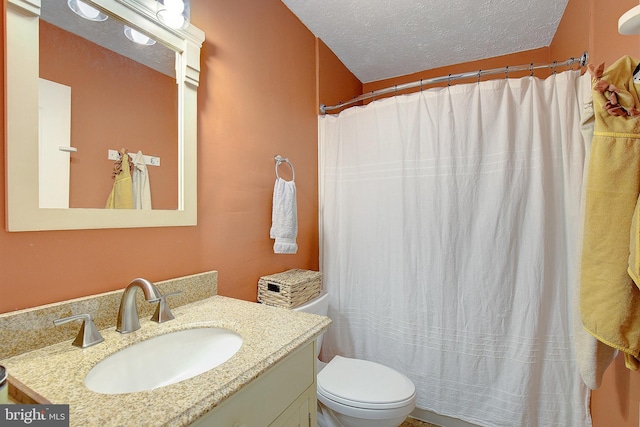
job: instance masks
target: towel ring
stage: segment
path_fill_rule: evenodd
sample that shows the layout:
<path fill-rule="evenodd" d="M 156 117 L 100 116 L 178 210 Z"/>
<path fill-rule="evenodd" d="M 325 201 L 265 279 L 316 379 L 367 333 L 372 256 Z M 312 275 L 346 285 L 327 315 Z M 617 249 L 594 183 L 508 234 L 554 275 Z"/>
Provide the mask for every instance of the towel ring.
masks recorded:
<path fill-rule="evenodd" d="M 276 155 L 274 159 L 275 159 L 276 162 L 275 167 L 275 173 L 277 178 L 280 178 L 278 172 L 278 168 L 281 163 L 287 163 L 291 169 L 292 173 L 292 181 L 295 181 L 295 172 L 294 168 L 292 164 L 289 160 L 288 158 L 284 158 L 279 155 Z"/>

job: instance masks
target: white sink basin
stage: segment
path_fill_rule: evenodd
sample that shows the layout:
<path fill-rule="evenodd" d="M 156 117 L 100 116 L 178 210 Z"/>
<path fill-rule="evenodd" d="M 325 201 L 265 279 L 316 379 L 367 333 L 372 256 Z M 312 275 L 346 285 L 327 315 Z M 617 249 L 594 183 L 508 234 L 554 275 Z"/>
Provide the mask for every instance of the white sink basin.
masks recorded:
<path fill-rule="evenodd" d="M 179 331 L 154 337 L 123 349 L 104 359 L 91 369 L 85 378 L 85 385 L 92 391 L 105 394 L 118 394 L 151 390 L 191 378 L 207 371 L 229 360 L 241 347 L 242 339 L 238 334 L 230 330 L 221 328 L 198 328 Z"/>

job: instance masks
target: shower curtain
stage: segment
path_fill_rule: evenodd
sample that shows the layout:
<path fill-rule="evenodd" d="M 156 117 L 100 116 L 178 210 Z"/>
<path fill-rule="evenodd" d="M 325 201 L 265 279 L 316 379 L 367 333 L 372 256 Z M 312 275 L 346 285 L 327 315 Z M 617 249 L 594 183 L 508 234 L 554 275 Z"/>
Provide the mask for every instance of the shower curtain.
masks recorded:
<path fill-rule="evenodd" d="M 572 289 L 576 266 L 576 246 L 585 144 L 580 132 L 581 94 L 590 89 L 588 78 L 569 70 L 542 80 L 532 77 L 498 80 L 434 89 L 386 99 L 319 118 L 321 267 L 325 289 L 330 293 L 330 316 L 334 321 L 324 337 L 322 359 L 327 361 L 337 354 L 380 362 L 408 375 L 417 386 L 417 407 L 483 426 L 591 426 L 587 390 L 579 377 L 572 345 Z"/>

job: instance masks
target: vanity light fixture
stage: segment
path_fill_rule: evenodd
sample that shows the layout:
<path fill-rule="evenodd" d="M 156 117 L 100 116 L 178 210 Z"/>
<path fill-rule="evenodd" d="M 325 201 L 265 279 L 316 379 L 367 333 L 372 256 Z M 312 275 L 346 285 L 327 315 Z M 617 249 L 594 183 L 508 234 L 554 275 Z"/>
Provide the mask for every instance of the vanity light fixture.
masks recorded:
<path fill-rule="evenodd" d="M 148 46 L 155 45 L 156 41 L 142 33 L 124 24 L 124 33 L 127 38 L 131 41 L 141 45 Z"/>
<path fill-rule="evenodd" d="M 97 9 L 80 0 L 68 0 L 68 7 L 74 12 L 81 17 L 88 20 L 95 21 L 104 21 L 108 19 L 108 16 Z"/>
<path fill-rule="evenodd" d="M 189 26 L 190 14 L 190 0 L 157 0 L 157 16 L 159 20 L 170 28 L 179 29 L 184 29 Z"/>

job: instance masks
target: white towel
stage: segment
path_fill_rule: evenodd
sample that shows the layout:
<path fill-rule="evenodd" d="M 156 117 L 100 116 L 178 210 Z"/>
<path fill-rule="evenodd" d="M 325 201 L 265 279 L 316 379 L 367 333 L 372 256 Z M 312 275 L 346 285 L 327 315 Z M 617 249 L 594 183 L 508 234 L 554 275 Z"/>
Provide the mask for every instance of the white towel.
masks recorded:
<path fill-rule="evenodd" d="M 133 170 L 133 187 L 134 209 L 152 209 L 149 178 L 148 172 L 142 151 L 139 151 L 133 158 L 134 167 Z"/>
<path fill-rule="evenodd" d="M 274 253 L 281 254 L 293 254 L 297 253 L 298 246 L 296 240 L 298 230 L 297 223 L 297 213 L 296 190 L 294 181 L 286 181 L 281 178 L 277 178 L 275 183 L 273 196 L 272 219 L 272 225 L 270 231 L 270 238 L 275 239 L 274 246 Z"/>

